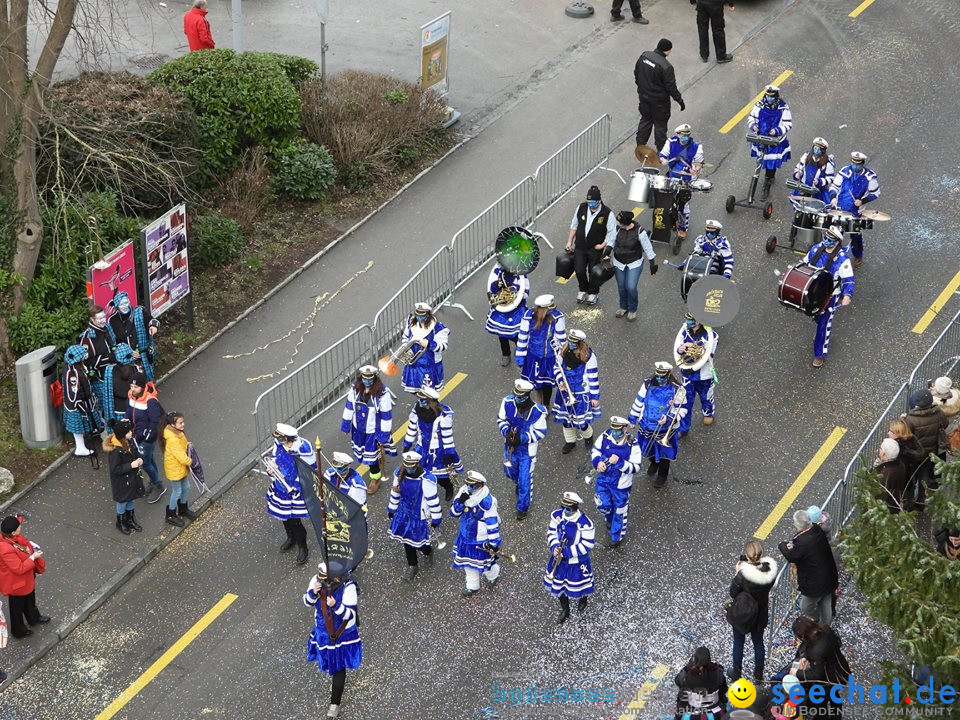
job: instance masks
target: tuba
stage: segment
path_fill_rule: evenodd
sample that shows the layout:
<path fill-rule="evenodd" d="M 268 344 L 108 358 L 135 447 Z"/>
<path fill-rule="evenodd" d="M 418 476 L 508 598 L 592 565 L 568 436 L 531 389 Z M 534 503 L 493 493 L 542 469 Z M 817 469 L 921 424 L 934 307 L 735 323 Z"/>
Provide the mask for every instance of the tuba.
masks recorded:
<path fill-rule="evenodd" d="M 488 293 L 488 297 L 491 305 L 499 312 L 511 312 L 519 306 L 523 299 L 521 293 L 516 289 L 506 283 L 501 275 L 499 279 L 500 289 L 494 293 Z"/>
<path fill-rule="evenodd" d="M 677 362 L 679 368 L 687 370 L 692 370 L 696 363 L 701 360 L 705 351 L 705 346 L 698 343 L 687 343 L 687 349 L 683 353 L 678 355 Z"/>
<path fill-rule="evenodd" d="M 526 275 L 530 273 L 536 268 L 540 258 L 540 251 L 536 236 L 524 227 L 518 226 L 512 226 L 502 229 L 495 241 L 495 252 L 499 265 L 510 273 L 516 275 Z"/>

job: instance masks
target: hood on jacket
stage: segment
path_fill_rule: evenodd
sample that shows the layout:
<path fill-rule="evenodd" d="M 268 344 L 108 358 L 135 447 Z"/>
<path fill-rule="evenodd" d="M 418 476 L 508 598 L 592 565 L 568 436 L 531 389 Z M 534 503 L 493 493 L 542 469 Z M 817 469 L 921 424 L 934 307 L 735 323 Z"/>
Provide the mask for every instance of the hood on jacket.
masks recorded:
<path fill-rule="evenodd" d="M 122 449 L 121 441 L 117 438 L 115 434 L 111 433 L 102 441 L 102 448 L 104 452 L 109 453 L 117 449 Z"/>
<path fill-rule="evenodd" d="M 770 585 L 774 582 L 778 572 L 778 565 L 775 560 L 768 556 L 764 556 L 760 558 L 758 565 L 754 565 L 748 562 L 742 562 L 740 566 L 740 572 L 744 579 L 761 586 Z"/>

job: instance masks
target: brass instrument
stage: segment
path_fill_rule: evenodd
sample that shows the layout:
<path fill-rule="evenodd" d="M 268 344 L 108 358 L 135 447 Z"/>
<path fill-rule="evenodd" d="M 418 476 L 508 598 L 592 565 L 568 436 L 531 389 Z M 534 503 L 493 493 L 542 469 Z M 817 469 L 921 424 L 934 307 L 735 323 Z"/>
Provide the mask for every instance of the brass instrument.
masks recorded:
<path fill-rule="evenodd" d="M 565 374 L 562 363 L 563 346 L 554 337 L 551 340 L 551 346 L 554 351 L 555 357 L 555 364 L 563 383 L 563 387 L 558 386 L 558 391 L 564 396 L 564 400 L 572 415 L 575 406 L 576 400 Z"/>
<path fill-rule="evenodd" d="M 515 564 L 517 561 L 517 556 L 512 553 L 506 554 L 502 553 L 504 543 L 501 540 L 501 545 L 498 547 L 490 547 L 485 543 L 481 546 L 483 550 L 492 556 L 495 562 L 502 558 L 508 560 L 511 564 Z"/>
<path fill-rule="evenodd" d="M 705 345 L 698 343 L 685 343 L 686 348 L 682 353 L 678 353 L 677 358 L 677 364 L 681 369 L 688 370 L 692 370 L 697 363 L 702 359 L 705 351 Z"/>
<path fill-rule="evenodd" d="M 501 288 L 495 293 L 488 293 L 488 298 L 491 305 L 497 310 L 503 312 L 508 312 L 516 309 L 522 299 L 518 291 L 513 287 L 504 283 L 501 274 L 500 281 Z"/>
<path fill-rule="evenodd" d="M 679 426 L 680 418 L 680 411 L 686 400 L 686 392 L 681 385 L 676 385 L 674 400 L 671 404 L 675 407 L 674 416 L 662 436 L 657 442 L 665 447 L 669 447 L 672 434 L 674 433 Z"/>
<path fill-rule="evenodd" d="M 424 339 L 433 328 L 433 323 L 425 328 L 418 325 L 411 328 L 411 337 L 395 349 L 391 354 L 380 359 L 378 365 L 380 371 L 389 376 L 398 375 L 401 371 L 402 366 L 414 364 L 426 351 L 426 347 L 419 345 L 420 341 Z"/>

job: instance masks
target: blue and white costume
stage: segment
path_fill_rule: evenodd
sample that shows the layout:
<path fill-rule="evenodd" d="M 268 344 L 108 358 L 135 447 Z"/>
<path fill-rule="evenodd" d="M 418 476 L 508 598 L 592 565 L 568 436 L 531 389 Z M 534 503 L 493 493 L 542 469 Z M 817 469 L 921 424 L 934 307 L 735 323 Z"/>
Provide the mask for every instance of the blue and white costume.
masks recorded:
<path fill-rule="evenodd" d="M 404 440 L 404 451 L 413 450 L 422 456 L 422 466 L 438 480 L 449 480 L 449 466 L 459 473 L 463 473 L 463 464 L 455 446 L 453 427 L 454 410 L 440 402 L 440 415 L 435 415 L 425 400 L 421 399 L 412 407 L 408 420 L 407 430 Z"/>
<path fill-rule="evenodd" d="M 527 309 L 521 321 L 516 356 L 516 363 L 520 368 L 520 376 L 534 385 L 535 389 L 554 386 L 555 353 L 553 347 L 553 342 L 562 345 L 566 342 L 566 317 L 560 310 L 550 309 L 540 327 L 535 326 L 535 309 Z"/>
<path fill-rule="evenodd" d="M 689 182 L 699 174 L 699 166 L 704 162 L 704 149 L 702 144 L 696 141 L 687 133 L 689 140 L 685 145 L 681 140 L 680 134 L 674 134 L 667 142 L 660 151 L 659 158 L 669 166 L 668 176 Z M 684 236 L 689 225 L 690 215 L 690 200 L 688 199 L 678 209 L 676 225 L 677 233 Z"/>
<path fill-rule="evenodd" d="M 599 375 L 596 355 L 592 349 L 588 349 L 588 356 L 586 362 L 582 362 L 574 351 L 565 347 L 560 359 L 560 365 L 555 364 L 555 381 L 558 385 L 565 380 L 574 399 L 573 407 L 568 404 L 566 392 L 558 391 L 556 401 L 553 406 L 554 422 L 562 424 L 566 428 L 586 430 L 596 418 L 601 417 Z M 594 400 L 598 405 L 593 405 Z"/>
<path fill-rule="evenodd" d="M 324 471 L 324 478 L 330 482 L 362 507 L 365 515 L 367 511 L 366 505 L 367 499 L 367 487 L 360 474 L 353 468 L 346 468 L 346 472 L 341 475 L 333 466 Z"/>
<path fill-rule="evenodd" d="M 279 440 L 275 440 L 273 456 L 282 478 L 273 478 L 266 493 L 267 513 L 283 521 L 309 517 L 306 506 L 301 494 L 301 488 L 296 464 L 293 458 L 298 457 L 313 468 L 317 469 L 317 461 L 315 452 L 309 441 L 297 436 L 291 448 L 287 449 Z"/>
<path fill-rule="evenodd" d="M 488 279 L 488 295 L 492 297 L 507 287 L 512 288 L 518 295 L 520 302 L 513 310 L 507 311 L 496 310 L 496 306 L 492 306 L 488 313 L 485 325 L 486 331 L 501 338 L 516 340 L 519 335 L 521 322 L 527 310 L 525 299 L 529 296 L 530 288 L 528 275 L 513 275 L 505 272 L 500 265 L 495 265 L 490 272 Z"/>
<path fill-rule="evenodd" d="M 845 248 L 836 243 L 831 251 L 821 242 L 811 247 L 805 258 L 805 262 L 814 267 L 826 269 L 832 275 L 834 284 L 833 292 L 826 309 L 814 318 L 817 324 L 817 329 L 814 341 L 814 357 L 824 358 L 829 352 L 830 341 L 833 319 L 842 296 L 852 297 L 854 293 L 854 277 L 852 265 Z"/>
<path fill-rule="evenodd" d="M 473 486 L 467 484 L 450 506 L 450 517 L 460 518 L 459 532 L 454 542 L 452 554 L 452 568 L 464 569 L 466 577 L 466 590 L 471 593 L 479 590 L 479 579 L 481 572 L 491 584 L 499 577 L 500 567 L 494 552 L 501 544 L 500 525 L 497 502 L 485 485 Z"/>
<path fill-rule="evenodd" d="M 406 467 L 400 467 L 395 470 L 388 508 L 388 514 L 391 518 L 388 536 L 412 547 L 424 547 L 430 545 L 430 526 L 438 527 L 442 519 L 442 511 L 437 492 L 437 482 L 435 476 L 421 468 L 420 475 L 412 475 Z"/>
<path fill-rule="evenodd" d="M 835 176 L 836 169 L 834 156 L 830 153 L 826 163 L 822 166 L 815 162 L 807 162 L 810 157 L 810 153 L 803 153 L 794 171 L 794 178 L 800 182 L 817 188 L 818 193 L 810 197 L 817 199 L 825 203 L 829 203 L 831 199 L 829 191 Z M 793 189 L 792 196 L 807 196 L 798 189 Z"/>
<path fill-rule="evenodd" d="M 610 538 L 613 543 L 619 543 L 622 539 L 627 527 L 629 500 L 633 482 L 633 475 L 642 468 L 643 458 L 640 448 L 623 429 L 612 428 L 603 432 L 594 443 L 591 455 L 591 463 L 598 471 L 595 480 L 595 502 L 598 509 L 603 516 L 610 531 Z M 602 460 L 606 468 L 600 472 L 599 465 Z"/>
<path fill-rule="evenodd" d="M 544 585 L 554 597 L 564 595 L 570 598 L 581 598 L 593 593 L 594 589 L 593 573 L 590 553 L 595 544 L 595 530 L 593 522 L 577 508 L 572 515 L 566 515 L 564 509 L 558 509 L 552 512 L 547 535 L 547 540 L 551 555 L 544 574 Z M 561 557 L 558 563 L 553 553 L 559 547 Z"/>
<path fill-rule="evenodd" d="M 307 655 L 308 662 L 317 662 L 320 670 L 334 675 L 341 671 L 357 669 L 362 661 L 362 645 L 357 626 L 357 616 L 358 594 L 356 581 L 348 579 L 331 590 L 323 589 L 316 593 L 313 582 L 303 596 L 303 605 L 316 608 L 315 625 L 308 640 Z M 327 599 L 331 595 L 336 603 L 331 607 L 327 607 Z M 328 621 L 333 630 L 333 639 L 328 628 Z"/>
<path fill-rule="evenodd" d="M 731 245 L 726 236 L 712 231 L 708 229 L 706 233 L 698 236 L 695 241 L 693 249 L 693 254 L 708 255 L 716 255 L 722 260 L 722 273 L 725 278 L 732 278 L 734 266 L 734 257 Z"/>
<path fill-rule="evenodd" d="M 412 314 L 409 318 L 403 334 L 403 341 L 406 342 L 412 338 L 417 341 L 426 340 L 427 344 L 425 349 L 416 343 L 411 349 L 415 352 L 424 349 L 415 362 L 404 366 L 402 374 L 402 386 L 405 391 L 413 393 L 426 384 L 438 390 L 443 389 L 444 381 L 443 354 L 448 347 L 450 332 L 438 319 L 431 315 L 427 324 L 420 324 L 416 319 L 416 315 Z"/>
<path fill-rule="evenodd" d="M 674 354 L 675 363 L 680 370 L 685 397 L 684 413 L 679 425 L 679 434 L 683 436 L 689 432 L 692 422 L 693 406 L 698 395 L 706 425 L 711 423 L 705 420 L 714 416 L 714 368 L 713 361 L 718 341 L 718 335 L 712 328 L 700 325 L 700 329 L 694 332 L 698 324 L 695 320 L 688 318 L 686 324 L 682 326 L 675 339 Z M 700 345 L 704 350 L 699 359 L 691 365 L 687 366 L 679 349 L 684 344 Z"/>
<path fill-rule="evenodd" d="M 838 209 L 852 213 L 859 218 L 864 205 L 878 198 L 880 194 L 879 184 L 877 175 L 863 163 L 852 163 L 838 170 L 829 191 L 830 200 L 835 202 Z M 861 232 L 850 233 L 850 248 L 855 259 L 860 260 L 863 256 L 863 241 Z M 860 201 L 860 205 L 856 205 L 856 201 Z"/>
<path fill-rule="evenodd" d="M 391 438 L 393 397 L 389 389 L 377 380 L 377 385 L 372 385 L 370 393 L 366 392 L 362 382 L 355 382 L 348 392 L 342 416 L 341 431 L 350 435 L 353 454 L 356 461 L 366 464 L 372 468 L 379 466 L 379 445 L 383 444 L 386 455 L 396 456 L 397 452 Z"/>
<path fill-rule="evenodd" d="M 678 432 L 671 432 L 668 446 L 661 443 L 671 425 L 678 417 L 682 420 L 685 410 L 686 401 L 684 389 L 666 377 L 663 384 L 658 384 L 659 378 L 650 377 L 644 381 L 632 406 L 628 420 L 632 424 L 638 424 L 636 443 L 640 448 L 642 456 L 658 464 L 662 460 L 672 461 L 676 459 L 678 450 Z"/>
<path fill-rule="evenodd" d="M 776 135 L 782 138 L 778 144 L 769 146 L 751 143 L 750 148 L 752 158 L 762 158 L 762 166 L 765 170 L 774 171 L 791 158 L 791 150 L 787 134 L 792 127 L 792 114 L 788 104 L 780 97 L 773 106 L 768 105 L 763 98 L 757 101 L 751 109 L 747 121 L 748 127 L 752 132 L 764 135 L 771 135 L 771 131 L 776 130 Z"/>
<path fill-rule="evenodd" d="M 547 412 L 543 405 L 535 402 L 527 395 L 523 396 L 528 402 L 518 407 L 517 395 L 511 394 L 502 400 L 498 414 L 498 425 L 501 435 L 505 438 L 504 457 L 504 472 L 507 478 L 515 482 L 517 494 L 517 512 L 525 514 L 529 511 L 533 489 L 533 478 L 539 441 L 545 436 L 547 429 Z M 518 441 L 515 447 L 510 445 L 511 430 L 515 430 Z"/>
<path fill-rule="evenodd" d="M 153 336 L 149 333 L 149 328 L 159 328 L 159 321 L 151 317 L 149 311 L 143 306 L 131 307 L 129 295 L 122 291 L 116 294 L 113 300 L 115 311 L 108 321 L 107 328 L 113 347 L 119 343 L 127 343 L 137 354 L 137 359 L 149 381 L 154 381 L 155 347 Z"/>

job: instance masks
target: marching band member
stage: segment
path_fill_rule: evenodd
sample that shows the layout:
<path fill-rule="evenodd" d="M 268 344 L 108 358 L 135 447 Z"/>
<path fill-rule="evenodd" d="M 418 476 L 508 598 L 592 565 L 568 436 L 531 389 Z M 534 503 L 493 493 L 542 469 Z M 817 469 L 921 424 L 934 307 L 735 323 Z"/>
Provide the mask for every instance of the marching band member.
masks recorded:
<path fill-rule="evenodd" d="M 831 200 L 829 192 L 834 179 L 836 170 L 834 156 L 828 153 L 829 143 L 823 137 L 816 137 L 810 151 L 805 153 L 801 156 L 793 174 L 794 179 L 805 184 L 817 188 L 817 195 L 809 196 L 829 204 Z M 797 196 L 806 195 L 800 189 L 794 189 L 792 195 Z"/>
<path fill-rule="evenodd" d="M 497 551 L 501 544 L 500 523 L 496 498 L 490 493 L 486 478 L 480 473 L 472 470 L 466 472 L 464 485 L 450 506 L 450 517 L 460 517 L 459 531 L 454 543 L 452 568 L 465 570 L 465 588 L 462 594 L 467 598 L 479 592 L 481 572 L 492 588 L 501 574 Z"/>
<path fill-rule="evenodd" d="M 103 428 L 97 407 L 97 397 L 92 389 L 84 362 L 87 357 L 87 350 L 83 345 L 75 344 L 68 347 L 64 353 L 64 362 L 65 366 L 62 381 L 65 430 L 73 435 L 75 443 L 74 455 L 84 457 L 94 454 L 94 450 L 86 447 L 84 433 L 100 432 Z"/>
<path fill-rule="evenodd" d="M 122 291 L 116 294 L 113 300 L 116 312 L 110 317 L 107 327 L 113 345 L 126 342 L 134 352 L 134 357 L 138 360 L 148 380 L 154 381 L 154 356 L 155 352 L 154 337 L 159 328 L 159 321 L 152 318 L 148 308 L 143 306 L 131 307 L 129 296 L 126 292 Z"/>
<path fill-rule="evenodd" d="M 369 494 L 375 494 L 379 488 L 382 472 L 381 462 L 385 455 L 396 456 L 397 451 L 392 439 L 392 419 L 393 395 L 381 380 L 376 367 L 368 364 L 359 368 L 353 384 L 348 393 L 342 416 L 341 431 L 350 435 L 355 461 L 368 464 L 370 481 Z"/>
<path fill-rule="evenodd" d="M 562 448 L 562 453 L 567 454 L 575 448 L 578 434 L 583 438 L 585 448 L 591 448 L 593 435 L 592 420 L 601 416 L 598 365 L 595 352 L 586 344 L 586 335 L 581 330 L 571 329 L 567 336 L 567 343 L 558 359 L 554 373 L 558 389 L 557 400 L 553 407 L 554 422 L 562 424 L 565 443 Z"/>
<path fill-rule="evenodd" d="M 645 379 L 632 406 L 628 420 L 630 424 L 638 424 L 636 443 L 640 448 L 642 456 L 651 461 L 647 471 L 648 476 L 658 475 L 653 487 L 660 488 L 666 484 L 670 463 L 677 458 L 678 441 L 675 429 L 678 422 L 682 419 L 686 402 L 685 393 L 681 383 L 672 372 L 672 364 L 665 362 L 655 362 L 655 375 Z"/>
<path fill-rule="evenodd" d="M 432 565 L 431 528 L 438 528 L 442 520 L 442 511 L 437 492 L 436 478 L 421 465 L 422 456 L 416 452 L 409 451 L 402 454 L 402 466 L 395 471 L 387 513 L 391 522 L 388 536 L 401 542 L 404 547 L 408 568 L 404 580 L 412 582 L 418 571 L 417 550 L 424 555 L 427 563 Z"/>
<path fill-rule="evenodd" d="M 357 626 L 358 587 L 352 576 L 327 578 L 326 564 L 320 562 L 318 575 L 314 577 L 302 599 L 305 606 L 316 608 L 315 624 L 308 641 L 307 656 L 308 662 L 317 662 L 320 670 L 329 673 L 332 679 L 331 702 L 326 717 L 330 719 L 339 717 L 339 710 L 345 685 L 346 670 L 358 669 L 362 661 L 362 645 Z"/>
<path fill-rule="evenodd" d="M 308 559 L 307 534 L 301 519 L 309 517 L 305 502 L 302 497 L 298 471 L 293 458 L 298 456 L 315 470 L 317 469 L 316 455 L 309 441 L 302 438 L 294 427 L 284 423 L 278 423 L 274 432 L 274 448 L 273 457 L 281 476 L 273 476 L 266 494 L 267 512 L 282 521 L 287 537 L 280 549 L 281 553 L 290 550 L 295 544 L 299 547 L 296 562 L 300 566 Z"/>
<path fill-rule="evenodd" d="M 814 267 L 828 270 L 833 278 L 834 287 L 832 296 L 826 309 L 815 317 L 817 328 L 814 341 L 814 355 L 812 366 L 818 368 L 822 366 L 829 350 L 831 330 L 834 316 L 838 307 L 850 305 L 854 291 L 854 273 L 846 249 L 842 246 L 843 232 L 839 227 L 833 226 L 824 232 L 822 242 L 814 245 L 807 254 L 804 262 Z"/>
<path fill-rule="evenodd" d="M 332 454 L 330 466 L 323 474 L 326 479 L 362 507 L 365 516 L 367 512 L 366 502 L 368 493 L 367 487 L 360 475 L 351 465 L 354 460 L 350 455 L 337 451 Z"/>
<path fill-rule="evenodd" d="M 417 358 L 404 366 L 402 374 L 402 386 L 405 391 L 414 393 L 425 383 L 439 390 L 443 389 L 444 382 L 443 377 L 444 373 L 442 357 L 448 346 L 450 331 L 436 318 L 430 305 L 419 301 L 415 306 L 414 312 L 409 318 L 403 334 L 403 341 L 416 340 L 411 349 Z"/>
<path fill-rule="evenodd" d="M 527 275 L 514 275 L 498 264 L 492 268 L 487 282 L 488 295 L 491 305 L 484 328 L 490 333 L 498 337 L 502 356 L 501 363 L 503 367 L 509 366 L 511 356 L 510 341 L 517 343 L 521 322 L 527 310 L 526 302 L 530 289 L 529 279 Z M 503 293 L 514 293 L 514 301 L 507 303 L 498 302 Z"/>
<path fill-rule="evenodd" d="M 107 319 L 103 308 L 98 305 L 91 305 L 88 314 L 89 319 L 87 328 L 80 334 L 79 343 L 87 349 L 86 366 L 90 384 L 99 401 L 99 407 L 103 408 L 107 405 L 105 394 L 107 390 L 104 381 L 104 374 L 107 367 L 115 363 L 110 335 L 107 329 Z"/>
<path fill-rule="evenodd" d="M 720 234 L 723 228 L 722 224 L 718 220 L 708 219 L 705 224 L 705 232 L 697 237 L 694 244 L 693 253 L 703 255 L 718 255 L 722 261 L 722 272 L 724 277 L 731 279 L 734 266 L 734 255 L 729 241 L 725 235 Z"/>
<path fill-rule="evenodd" d="M 880 193 L 878 178 L 875 172 L 866 167 L 867 156 L 863 152 L 853 151 L 851 155 L 851 163 L 836 173 L 829 191 L 832 206 L 860 217 L 863 206 L 879 197 Z M 850 247 L 853 257 L 853 267 L 860 267 L 863 257 L 863 241 L 861 232 L 850 233 Z"/>
<path fill-rule="evenodd" d="M 753 133 L 783 138 L 777 145 L 765 146 L 751 142 L 751 157 L 756 158 L 763 157 L 762 166 L 766 172 L 761 194 L 761 199 L 765 200 L 769 197 L 770 189 L 774 180 L 776 171 L 783 163 L 791 158 L 791 149 L 787 135 L 792 127 L 792 114 L 788 104 L 782 99 L 779 87 L 771 84 L 765 88 L 763 97 L 754 104 L 748 117 L 748 127 Z"/>
<path fill-rule="evenodd" d="M 674 360 L 680 370 L 685 397 L 684 413 L 679 425 L 679 437 L 685 436 L 690 430 L 695 399 L 699 396 L 704 425 L 712 425 L 714 415 L 714 371 L 713 360 L 718 341 L 718 335 L 713 329 L 698 322 L 690 313 L 685 313 L 685 322 L 676 336 L 674 348 Z"/>
<path fill-rule="evenodd" d="M 667 164 L 669 168 L 668 176 L 680 179 L 687 183 L 699 176 L 704 158 L 703 145 L 693 139 L 691 125 L 684 123 L 677 127 L 674 134 L 663 147 L 658 155 L 662 164 Z M 688 189 L 678 192 L 676 205 L 678 213 L 676 224 L 677 233 L 680 238 L 685 238 L 690 218 L 690 200 L 692 196 Z"/>
<path fill-rule="evenodd" d="M 463 465 L 454 443 L 453 421 L 454 411 L 447 405 L 440 402 L 437 391 L 429 387 L 423 387 L 417 392 L 418 400 L 410 411 L 403 447 L 405 452 L 412 449 L 422 456 L 422 466 L 435 477 L 438 484 L 445 489 L 445 501 L 450 502 L 454 493 L 451 477 L 452 472 L 463 473 Z"/>
<path fill-rule="evenodd" d="M 593 574 L 590 553 L 595 544 L 595 530 L 593 522 L 580 510 L 583 500 L 577 493 L 568 491 L 563 493 L 561 507 L 552 513 L 547 534 L 547 541 L 551 553 L 544 576 L 544 585 L 554 597 L 559 598 L 560 610 L 556 622 L 561 625 L 570 615 L 569 598 L 578 598 L 577 610 L 582 613 L 587 606 L 588 596 L 594 592 Z"/>
<path fill-rule="evenodd" d="M 595 480 L 595 502 L 607 525 L 610 533 L 610 547 L 620 546 L 627 527 L 629 500 L 633 482 L 633 475 L 642 468 L 643 458 L 640 448 L 626 432 L 628 420 L 618 416 L 612 416 L 610 422 L 610 428 L 602 433 L 595 441 L 591 455 L 591 462 L 597 473 Z"/>
<path fill-rule="evenodd" d="M 600 287 L 590 276 L 590 267 L 599 262 L 604 248 L 608 245 L 612 245 L 617 230 L 612 218 L 612 210 L 602 202 L 599 186 L 593 185 L 588 189 L 585 201 L 578 206 L 572 218 L 565 251 L 574 253 L 574 265 L 578 283 L 578 291 L 576 302 L 580 304 L 597 305 Z"/>
<path fill-rule="evenodd" d="M 538 391 L 541 403 L 549 409 L 555 380 L 553 374 L 556 361 L 554 342 L 561 346 L 566 342 L 565 314 L 556 308 L 553 295 L 545 294 L 535 298 L 535 308 L 526 312 L 521 322 L 516 353 L 516 363 L 520 368 L 521 377 L 531 383 Z"/>
<path fill-rule="evenodd" d="M 530 394 L 534 388 L 531 382 L 518 378 L 514 383 L 514 392 L 502 400 L 498 414 L 498 427 L 505 440 L 503 467 L 506 477 L 515 483 L 517 498 L 517 520 L 522 520 L 528 513 L 532 497 L 534 472 L 538 442 L 545 436 L 547 429 L 547 412 L 543 405 L 534 402 Z"/>

